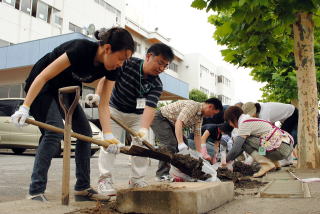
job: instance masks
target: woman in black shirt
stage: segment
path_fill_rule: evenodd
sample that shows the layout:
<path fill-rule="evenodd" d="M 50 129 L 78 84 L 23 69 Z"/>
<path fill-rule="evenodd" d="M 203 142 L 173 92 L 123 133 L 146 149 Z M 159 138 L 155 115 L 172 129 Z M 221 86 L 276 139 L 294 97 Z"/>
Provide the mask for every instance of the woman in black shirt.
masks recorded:
<path fill-rule="evenodd" d="M 108 30 L 102 29 L 94 34 L 98 41 L 92 41 L 84 39 L 78 39 L 65 42 L 43 57 L 34 65 L 29 76 L 26 81 L 25 90 L 27 94 L 23 104 L 11 117 L 14 124 L 20 127 L 25 126 L 25 120 L 29 115 L 29 111 L 36 120 L 58 127 L 63 128 L 63 120 L 64 116 L 59 105 L 58 98 L 58 89 L 62 87 L 78 85 L 92 82 L 103 77 L 107 79 L 104 84 L 99 107 L 99 116 L 104 134 L 112 131 L 109 124 L 110 116 L 108 104 L 113 86 L 117 76 L 116 68 L 120 67 L 127 59 L 131 57 L 134 51 L 134 43 L 132 37 L 129 32 L 122 28 L 115 27 Z M 60 143 L 63 138 L 63 134 L 58 134 L 47 130 L 40 129 L 42 134 L 41 141 L 36 154 L 29 192 L 30 196 L 29 199 L 43 201 L 47 201 L 44 194 L 46 188 L 48 171 L 52 158 L 60 148 Z M 89 143 L 77 140 L 75 152 L 76 170 L 75 198 L 77 201 L 88 200 L 108 200 L 108 198 L 99 194 L 90 187 L 90 149 L 91 145 Z M 81 106 L 78 104 L 73 114 L 72 126 L 74 131 L 88 136 L 92 136 L 90 125 Z M 73 100 L 73 95 L 68 95 L 65 102 L 70 104 Z M 114 137 L 111 141 L 118 142 Z"/>

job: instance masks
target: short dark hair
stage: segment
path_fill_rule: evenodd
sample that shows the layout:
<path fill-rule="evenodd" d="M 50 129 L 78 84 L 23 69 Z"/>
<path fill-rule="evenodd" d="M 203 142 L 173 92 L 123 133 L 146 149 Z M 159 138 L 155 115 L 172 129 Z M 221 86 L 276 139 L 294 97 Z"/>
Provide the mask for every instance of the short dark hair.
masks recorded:
<path fill-rule="evenodd" d="M 219 126 L 220 131 L 230 136 L 231 136 L 231 132 L 233 131 L 233 127 L 230 126 L 228 122 L 225 122 Z"/>
<path fill-rule="evenodd" d="M 134 41 L 131 35 L 126 29 L 119 27 L 114 27 L 109 29 L 103 28 L 102 28 L 94 33 L 95 38 L 98 40 L 100 45 L 109 44 L 111 45 L 111 50 L 112 52 L 124 50 L 131 50 L 133 54 L 135 50 Z"/>
<path fill-rule="evenodd" d="M 214 105 L 215 109 L 222 111 L 223 111 L 223 107 L 221 101 L 219 99 L 215 98 L 211 98 L 207 99 L 204 103 L 210 104 Z"/>
<path fill-rule="evenodd" d="M 230 122 L 230 121 L 234 123 L 237 122 L 240 117 L 243 113 L 243 111 L 240 107 L 236 106 L 231 106 L 226 110 L 224 112 L 224 117 L 225 121 Z"/>
<path fill-rule="evenodd" d="M 257 116 L 260 112 L 261 110 L 261 105 L 259 103 L 255 103 L 256 111 Z"/>
<path fill-rule="evenodd" d="M 163 43 L 155 43 L 147 50 L 147 54 L 150 53 L 151 53 L 156 56 L 162 55 L 165 58 L 170 62 L 173 60 L 174 56 L 174 55 L 173 51 L 171 47 Z"/>

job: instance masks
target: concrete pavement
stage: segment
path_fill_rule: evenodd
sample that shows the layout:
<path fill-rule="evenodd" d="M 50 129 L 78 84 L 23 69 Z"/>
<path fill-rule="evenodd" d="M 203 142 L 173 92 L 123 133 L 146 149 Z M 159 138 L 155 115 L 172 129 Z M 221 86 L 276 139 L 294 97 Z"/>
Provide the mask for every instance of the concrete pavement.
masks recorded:
<path fill-rule="evenodd" d="M 30 177 L 34 158 L 33 154 L 18 156 L 0 151 L 0 209 L 0 214 L 46 213 L 66 213 L 83 208 L 96 206 L 96 202 L 74 202 L 71 189 L 70 207 L 62 206 L 60 202 L 61 190 L 62 164 L 62 158 L 57 158 L 53 159 L 52 166 L 49 172 L 49 179 L 46 194 L 51 203 L 47 204 L 26 200 L 25 199 L 30 181 Z M 257 196 L 261 189 L 252 189 L 236 190 L 236 196 L 234 200 L 214 210 L 207 213 L 212 214 L 235 214 L 233 213 L 246 214 L 316 214 L 320 213 L 320 208 L 319 204 L 320 196 L 320 182 L 308 184 L 310 190 L 311 198 L 261 198 Z M 116 183 L 118 187 L 123 188 L 127 187 L 130 168 L 128 165 L 128 156 L 120 155 L 116 162 L 116 169 L 115 173 Z M 285 180 L 292 181 L 292 179 L 284 169 L 280 171 L 273 172 L 264 177 L 261 181 L 283 180 L 282 185 L 286 185 Z M 97 154 L 91 160 L 91 185 L 95 187 L 98 177 Z M 296 170 L 295 174 L 301 178 L 316 177 L 320 177 L 320 170 Z M 151 184 L 156 183 L 154 177 L 158 162 L 152 159 L 147 179 Z M 70 186 L 72 187 L 75 181 L 74 172 L 74 160 L 72 157 L 71 164 L 71 177 Z"/>

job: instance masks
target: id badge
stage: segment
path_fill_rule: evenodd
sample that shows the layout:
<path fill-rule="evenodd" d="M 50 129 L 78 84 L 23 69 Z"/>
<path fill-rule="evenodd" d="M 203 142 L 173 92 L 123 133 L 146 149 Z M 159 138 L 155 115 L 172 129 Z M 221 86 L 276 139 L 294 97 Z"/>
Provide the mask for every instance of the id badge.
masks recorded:
<path fill-rule="evenodd" d="M 136 109 L 144 109 L 146 104 L 146 98 L 137 98 L 137 102 Z"/>
<path fill-rule="evenodd" d="M 266 154 L 266 149 L 263 147 L 259 147 L 258 151 L 259 155 L 265 156 Z"/>

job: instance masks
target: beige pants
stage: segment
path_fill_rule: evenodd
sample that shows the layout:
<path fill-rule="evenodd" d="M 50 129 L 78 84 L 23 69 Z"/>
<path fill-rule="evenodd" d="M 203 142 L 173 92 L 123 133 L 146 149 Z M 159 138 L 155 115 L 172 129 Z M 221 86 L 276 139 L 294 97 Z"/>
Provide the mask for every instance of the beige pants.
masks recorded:
<path fill-rule="evenodd" d="M 106 150 L 101 146 L 98 161 L 99 170 L 100 174 L 100 178 L 107 177 L 111 175 L 114 168 L 114 164 L 116 156 L 115 154 L 111 154 L 105 151 Z M 136 156 L 132 156 L 131 172 L 130 176 L 130 180 L 134 183 L 144 178 L 146 175 L 149 162 L 149 158 L 138 157 Z M 124 113 L 114 108 L 110 107 L 110 112 L 112 116 L 121 121 L 128 127 L 132 129 L 137 132 L 140 127 L 140 120 L 142 115 L 129 113 Z M 118 124 L 111 120 L 111 126 L 113 135 L 118 139 L 123 139 L 123 135 L 124 131 Z M 153 144 L 153 139 L 148 139 L 149 143 Z M 137 144 L 133 139 L 132 144 Z M 120 142 L 123 144 L 126 142 Z"/>

